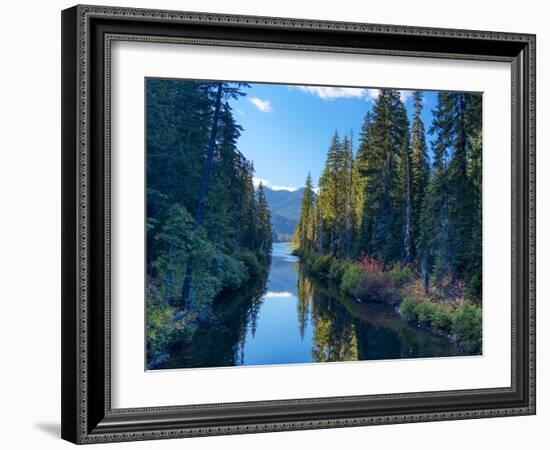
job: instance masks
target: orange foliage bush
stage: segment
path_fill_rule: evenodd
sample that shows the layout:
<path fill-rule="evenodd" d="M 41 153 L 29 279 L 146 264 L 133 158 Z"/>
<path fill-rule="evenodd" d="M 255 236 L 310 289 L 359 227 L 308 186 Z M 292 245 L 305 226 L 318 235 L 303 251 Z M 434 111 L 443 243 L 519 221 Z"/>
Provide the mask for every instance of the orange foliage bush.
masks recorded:
<path fill-rule="evenodd" d="M 383 270 L 383 266 L 380 261 L 376 258 L 374 257 L 370 257 L 367 255 L 363 254 L 358 260 L 358 261 L 362 266 L 364 270 L 368 273 L 373 273 L 380 272 Z"/>

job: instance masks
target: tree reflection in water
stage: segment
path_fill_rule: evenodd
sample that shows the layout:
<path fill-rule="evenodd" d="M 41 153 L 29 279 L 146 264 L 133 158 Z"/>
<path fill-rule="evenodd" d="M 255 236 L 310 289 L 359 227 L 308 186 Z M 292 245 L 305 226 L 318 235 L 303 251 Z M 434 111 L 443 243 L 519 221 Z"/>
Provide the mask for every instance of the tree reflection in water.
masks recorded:
<path fill-rule="evenodd" d="M 290 255 L 291 248 L 288 244 L 276 243 L 274 249 L 268 279 L 261 279 L 243 291 L 224 294 L 214 304 L 214 318 L 211 322 L 202 324 L 191 343 L 174 343 L 170 358 L 160 368 L 222 367 L 227 366 L 323 362 L 328 362 L 450 356 L 460 355 L 460 351 L 446 339 L 427 330 L 418 328 L 403 320 L 397 312 L 387 305 L 375 303 L 359 303 L 340 292 L 338 288 L 323 280 L 314 279 L 302 269 L 297 258 Z"/>
<path fill-rule="evenodd" d="M 312 350 L 312 360 L 318 362 L 369 360 L 455 356 L 460 355 L 460 351 L 443 337 L 434 334 L 430 331 L 416 327 L 403 320 L 399 314 L 388 305 L 377 303 L 358 303 L 329 284 L 309 278 L 303 270 L 299 268 L 299 303 L 306 306 L 299 306 L 299 311 L 305 311 L 311 308 L 311 319 L 314 330 L 314 346 Z"/>

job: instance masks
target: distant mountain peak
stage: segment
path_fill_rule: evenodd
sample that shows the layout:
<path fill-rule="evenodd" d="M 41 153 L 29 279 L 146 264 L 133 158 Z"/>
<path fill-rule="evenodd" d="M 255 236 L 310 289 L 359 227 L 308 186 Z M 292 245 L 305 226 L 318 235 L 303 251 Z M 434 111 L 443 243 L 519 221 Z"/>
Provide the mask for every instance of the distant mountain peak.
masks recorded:
<path fill-rule="evenodd" d="M 287 186 L 279 186 L 275 185 L 273 186 L 268 186 L 266 187 L 274 191 L 283 191 L 294 192 L 304 188 L 289 187 Z"/>
<path fill-rule="evenodd" d="M 274 189 L 270 186 L 264 186 L 265 195 L 270 208 L 272 219 L 272 224 L 275 236 L 275 240 L 290 240 L 299 219 L 304 187 L 301 187 L 294 190 L 280 189 Z"/>

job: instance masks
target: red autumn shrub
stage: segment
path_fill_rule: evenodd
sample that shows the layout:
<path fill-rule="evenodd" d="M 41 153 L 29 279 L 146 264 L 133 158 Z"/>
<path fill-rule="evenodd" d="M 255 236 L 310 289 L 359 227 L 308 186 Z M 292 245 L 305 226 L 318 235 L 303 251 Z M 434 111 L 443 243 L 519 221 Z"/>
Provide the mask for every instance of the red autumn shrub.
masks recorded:
<path fill-rule="evenodd" d="M 391 302 L 394 296 L 387 276 L 383 273 L 377 272 L 373 273 L 366 273 L 365 275 L 358 284 L 353 293 L 356 297 L 362 300 L 380 302 L 384 301 Z"/>
<path fill-rule="evenodd" d="M 363 267 L 366 273 L 373 273 L 380 272 L 384 269 L 382 265 L 378 259 L 374 257 L 370 257 L 367 255 L 363 255 L 359 258 L 359 262 Z"/>

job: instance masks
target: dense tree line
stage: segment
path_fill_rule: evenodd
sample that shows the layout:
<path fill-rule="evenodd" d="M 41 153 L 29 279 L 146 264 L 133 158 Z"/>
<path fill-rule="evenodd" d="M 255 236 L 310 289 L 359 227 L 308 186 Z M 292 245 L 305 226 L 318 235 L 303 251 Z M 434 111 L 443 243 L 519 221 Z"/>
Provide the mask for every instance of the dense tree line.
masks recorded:
<path fill-rule="evenodd" d="M 327 153 L 326 164 L 318 182 L 319 190 L 317 197 L 313 192 L 311 176 L 307 177 L 300 218 L 294 237 L 298 253 L 305 255 L 330 255 L 342 260 L 353 260 L 366 257 L 374 259 L 382 266 L 407 265 L 421 275 L 426 291 L 431 280 L 436 283 L 445 277 L 452 284 L 462 281 L 470 298 L 477 299 L 481 294 L 481 131 L 481 94 L 459 92 L 439 92 L 431 126 L 433 156 L 429 158 L 425 127 L 422 119 L 423 98 L 420 90 L 413 93 L 412 124 L 398 90 L 383 89 L 371 110 L 365 116 L 359 139 L 357 153 L 353 152 L 352 136 L 334 134 Z"/>
<path fill-rule="evenodd" d="M 252 180 L 254 172 L 252 164 L 237 150 L 237 141 L 242 129 L 236 122 L 228 100 L 242 96 L 247 85 L 235 83 L 150 79 L 147 83 L 147 247 L 148 304 L 152 307 L 161 307 L 180 318 L 186 313 L 192 313 L 195 322 L 208 319 L 213 299 L 223 290 L 236 289 L 265 272 L 269 263 L 272 238 L 269 210 L 262 187 L 255 191 Z M 158 330 L 151 329 L 151 336 L 163 326 L 170 330 L 170 322 L 164 314 L 165 323 L 158 325 Z"/>

